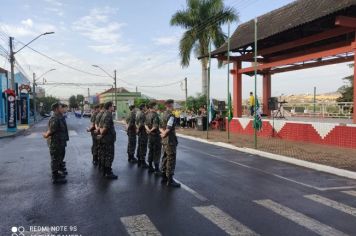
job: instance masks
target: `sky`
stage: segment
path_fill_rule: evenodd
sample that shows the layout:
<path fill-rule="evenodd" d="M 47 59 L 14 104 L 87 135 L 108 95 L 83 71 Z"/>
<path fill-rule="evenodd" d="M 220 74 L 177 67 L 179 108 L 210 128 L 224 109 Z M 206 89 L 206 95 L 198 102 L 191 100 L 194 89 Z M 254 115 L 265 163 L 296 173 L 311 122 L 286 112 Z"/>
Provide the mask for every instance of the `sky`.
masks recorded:
<path fill-rule="evenodd" d="M 188 95 L 196 95 L 201 89 L 201 69 L 200 62 L 192 54 L 190 66 L 186 68 L 181 68 L 178 49 L 179 40 L 184 31 L 180 28 L 170 26 L 169 21 L 174 13 L 185 8 L 187 0 L 42 0 L 1 0 L 0 27 L 0 45 L 8 51 L 8 36 L 15 36 L 15 49 L 20 49 L 21 43 L 26 43 L 43 32 L 53 31 L 55 34 L 43 36 L 31 44 L 31 48 L 35 49 L 65 64 L 91 74 L 86 74 L 61 65 L 27 48 L 16 54 L 16 59 L 25 73 L 32 79 L 32 74 L 40 75 L 53 68 L 57 69 L 45 75 L 46 82 L 78 83 L 85 84 L 76 86 L 50 85 L 44 86 L 47 93 L 62 98 L 75 94 L 87 94 L 89 89 L 91 95 L 105 91 L 112 85 L 113 78 L 105 77 L 105 73 L 91 65 L 98 65 L 111 74 L 117 69 L 118 87 L 124 87 L 131 91 L 135 91 L 137 86 L 138 91 L 148 96 L 159 99 L 184 99 L 185 95 L 181 81 L 187 76 L 188 82 Z M 353 73 L 346 63 L 335 65 L 273 75 L 272 80 L 272 95 L 312 93 L 315 85 L 318 93 L 333 92 L 343 85 L 342 78 Z M 292 2 L 292 0 L 224 0 L 225 5 L 234 7 L 239 14 L 239 21 L 231 25 L 232 32 L 240 24 L 272 10 Z M 217 61 L 212 61 L 211 74 L 211 96 L 218 99 L 227 99 L 227 67 L 217 68 Z M 243 76 L 243 99 L 253 90 L 253 77 Z M 4 52 L 0 48 L 0 66 L 9 70 L 9 64 L 4 56 Z M 258 78 L 258 94 L 262 95 L 262 79 Z M 94 82 L 98 86 L 86 85 Z M 227 35 L 227 25 L 224 29 Z"/>

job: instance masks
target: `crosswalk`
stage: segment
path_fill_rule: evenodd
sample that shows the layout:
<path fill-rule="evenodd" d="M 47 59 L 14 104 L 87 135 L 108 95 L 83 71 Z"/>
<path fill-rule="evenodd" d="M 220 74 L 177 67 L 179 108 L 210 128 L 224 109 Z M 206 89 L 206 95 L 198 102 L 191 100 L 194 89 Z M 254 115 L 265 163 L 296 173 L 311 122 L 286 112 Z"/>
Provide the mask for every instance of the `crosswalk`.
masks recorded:
<path fill-rule="evenodd" d="M 261 199 L 252 201 L 256 206 L 267 212 L 274 214 L 279 217 L 286 219 L 291 222 L 306 230 L 303 235 L 314 234 L 325 236 L 339 236 L 356 235 L 356 210 L 355 206 L 356 200 L 352 197 L 356 197 L 356 190 L 350 190 L 348 191 L 340 191 L 341 194 L 352 199 L 349 204 L 342 203 L 330 198 L 325 197 L 317 194 L 310 194 L 304 196 L 301 198 L 316 204 L 319 207 L 325 207 L 345 214 L 346 217 L 353 218 L 350 221 L 350 226 L 354 225 L 354 228 L 351 227 L 347 229 L 345 234 L 342 229 L 340 229 L 334 226 L 327 225 L 324 221 L 316 218 L 318 217 L 304 214 L 298 209 L 293 209 L 271 199 Z M 204 201 L 201 201 L 202 205 L 193 206 L 192 209 L 208 222 L 216 226 L 221 231 L 220 235 L 256 236 L 259 235 L 270 234 L 267 232 L 258 232 L 258 230 L 253 229 L 253 226 L 242 223 L 215 205 L 203 203 L 210 201 L 204 197 Z M 155 225 L 154 221 L 149 218 L 149 214 L 140 214 L 142 215 L 137 215 L 120 218 L 122 224 L 130 236 L 149 235 L 158 236 L 163 235 Z M 244 215 L 234 211 L 234 215 L 238 216 L 240 220 Z M 350 233 L 350 228 L 352 228 L 355 232 Z M 287 235 L 283 232 L 280 232 L 280 235 Z M 259 216 L 263 218 L 263 213 Z M 274 227 L 270 224 L 270 228 Z"/>

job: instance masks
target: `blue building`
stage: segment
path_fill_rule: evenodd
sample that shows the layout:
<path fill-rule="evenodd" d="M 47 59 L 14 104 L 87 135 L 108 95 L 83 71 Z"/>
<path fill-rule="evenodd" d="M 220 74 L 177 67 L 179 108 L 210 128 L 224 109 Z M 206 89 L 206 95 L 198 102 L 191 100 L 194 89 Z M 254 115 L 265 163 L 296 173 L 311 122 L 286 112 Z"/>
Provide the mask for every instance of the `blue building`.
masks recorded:
<path fill-rule="evenodd" d="M 6 70 L 2 68 L 0 68 L 0 95 L 1 93 L 0 100 L 0 125 L 2 125 L 6 124 L 7 113 L 6 104 L 6 98 L 4 92 L 6 90 L 11 86 L 10 77 L 10 73 Z M 15 74 L 15 84 L 21 85 L 24 84 L 30 85 L 30 81 L 21 73 L 19 72 Z"/>

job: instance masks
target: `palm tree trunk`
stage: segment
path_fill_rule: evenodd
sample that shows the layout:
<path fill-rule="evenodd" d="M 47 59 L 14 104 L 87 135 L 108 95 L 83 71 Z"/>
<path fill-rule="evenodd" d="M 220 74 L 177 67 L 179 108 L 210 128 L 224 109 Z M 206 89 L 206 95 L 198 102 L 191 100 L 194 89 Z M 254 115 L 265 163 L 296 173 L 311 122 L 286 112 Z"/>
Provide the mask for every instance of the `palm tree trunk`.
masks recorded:
<path fill-rule="evenodd" d="M 207 91 L 208 87 L 207 85 L 208 79 L 208 68 L 207 70 L 208 60 L 205 58 L 204 57 L 201 61 L 202 69 L 202 92 L 201 90 L 202 95 L 207 95 Z"/>

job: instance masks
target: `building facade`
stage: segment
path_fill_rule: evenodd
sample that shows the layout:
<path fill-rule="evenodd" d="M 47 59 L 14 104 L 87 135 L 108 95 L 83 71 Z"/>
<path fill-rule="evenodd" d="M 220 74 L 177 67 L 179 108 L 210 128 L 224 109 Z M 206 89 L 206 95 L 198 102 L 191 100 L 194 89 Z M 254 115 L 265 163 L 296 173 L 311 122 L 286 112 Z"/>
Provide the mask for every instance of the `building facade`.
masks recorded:
<path fill-rule="evenodd" d="M 117 98 L 117 112 L 118 118 L 126 117 L 129 111 L 129 105 L 130 105 L 134 104 L 134 100 L 141 97 L 141 93 L 139 92 L 131 92 L 127 90 L 124 88 L 117 88 L 116 94 Z M 115 89 L 112 88 L 98 95 L 99 101 L 100 103 L 104 103 L 110 101 L 112 101 L 115 105 Z"/>

